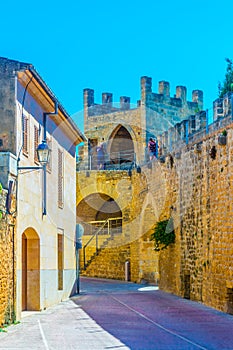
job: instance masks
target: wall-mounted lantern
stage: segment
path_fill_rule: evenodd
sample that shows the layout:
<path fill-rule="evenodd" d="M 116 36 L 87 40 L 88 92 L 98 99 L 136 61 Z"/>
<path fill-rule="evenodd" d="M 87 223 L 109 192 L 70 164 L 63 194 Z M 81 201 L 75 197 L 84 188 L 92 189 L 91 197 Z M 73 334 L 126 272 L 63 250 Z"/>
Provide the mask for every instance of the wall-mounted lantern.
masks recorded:
<path fill-rule="evenodd" d="M 44 139 L 41 144 L 38 145 L 37 150 L 37 154 L 39 162 L 42 166 L 47 165 L 49 162 L 51 150 L 49 149 L 48 145 Z"/>

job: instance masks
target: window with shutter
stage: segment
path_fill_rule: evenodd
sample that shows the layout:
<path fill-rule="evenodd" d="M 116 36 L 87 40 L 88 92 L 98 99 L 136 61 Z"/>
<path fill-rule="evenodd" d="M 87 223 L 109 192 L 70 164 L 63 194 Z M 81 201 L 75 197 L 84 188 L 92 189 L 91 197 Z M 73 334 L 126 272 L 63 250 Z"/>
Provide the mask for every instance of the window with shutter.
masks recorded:
<path fill-rule="evenodd" d="M 29 119 L 24 114 L 23 116 L 22 123 L 23 145 L 22 144 L 23 153 L 26 155 L 28 155 L 29 151 Z"/>
<path fill-rule="evenodd" d="M 63 208 L 63 200 L 64 192 L 63 194 L 64 188 L 63 189 L 64 185 L 64 166 L 63 153 L 59 148 L 58 153 L 58 206 L 61 208 Z"/>
<path fill-rule="evenodd" d="M 34 162 L 38 163 L 39 162 L 37 153 L 37 149 L 39 144 L 39 130 L 37 126 L 34 126 Z"/>

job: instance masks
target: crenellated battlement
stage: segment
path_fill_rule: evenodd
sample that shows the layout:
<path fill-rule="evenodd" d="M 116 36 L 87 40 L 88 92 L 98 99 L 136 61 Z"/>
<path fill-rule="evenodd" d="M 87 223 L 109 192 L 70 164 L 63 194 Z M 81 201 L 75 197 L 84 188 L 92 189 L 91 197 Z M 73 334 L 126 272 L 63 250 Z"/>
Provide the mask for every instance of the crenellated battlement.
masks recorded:
<path fill-rule="evenodd" d="M 183 147 L 185 144 L 191 146 L 196 143 L 200 143 L 209 135 L 217 131 L 221 132 L 225 128 L 227 129 L 228 126 L 233 123 L 232 105 L 233 105 L 233 93 L 228 93 L 222 98 L 216 99 L 213 103 L 213 123 L 209 124 L 208 121 L 208 111 L 200 111 L 193 115 L 191 115 L 186 119 L 176 124 L 158 136 L 158 140 L 160 145 L 160 156 L 164 156 L 168 153 L 175 152 Z M 196 90 L 194 95 L 196 98 Z"/>
<path fill-rule="evenodd" d="M 131 108 L 130 103 L 130 97 L 125 96 L 121 96 L 120 99 L 119 104 L 113 104 L 113 94 L 108 92 L 103 92 L 102 95 L 102 104 L 97 104 L 95 103 L 94 94 L 94 90 L 92 89 L 87 88 L 83 90 L 84 112 L 85 118 L 95 116 L 112 113 L 114 112 L 128 110 Z"/>
<path fill-rule="evenodd" d="M 141 79 L 141 99 L 146 106 L 154 108 L 153 103 L 163 102 L 169 105 L 169 104 L 179 106 L 184 106 L 188 104 L 189 108 L 203 109 L 203 92 L 200 90 L 192 90 L 192 101 L 187 101 L 187 88 L 184 86 L 176 86 L 176 93 L 173 98 L 170 95 L 170 83 L 166 81 L 159 81 L 158 86 L 158 93 L 152 92 L 152 78 L 144 76 Z M 149 101 L 149 106 L 148 104 Z"/>
<path fill-rule="evenodd" d="M 143 105 L 159 112 L 159 108 L 164 108 L 169 109 L 169 107 L 174 107 L 178 109 L 182 109 L 183 114 L 186 116 L 195 112 L 203 109 L 203 92 L 200 90 L 192 90 L 192 101 L 187 101 L 187 88 L 184 86 L 176 86 L 176 93 L 173 98 L 170 95 L 170 83 L 166 81 L 159 81 L 158 86 L 158 92 L 152 92 L 152 77 L 143 76 L 141 79 L 141 100 L 137 100 L 137 107 Z M 108 92 L 102 93 L 102 104 L 96 104 L 94 97 L 94 90 L 88 88 L 83 90 L 85 117 L 101 115 L 118 111 L 131 109 L 130 102 L 130 97 L 124 96 L 120 96 L 119 106 L 113 105 L 113 94 Z"/>
<path fill-rule="evenodd" d="M 113 118 L 125 119 L 126 125 L 130 118 L 129 114 L 126 118 L 126 113 L 134 113 L 133 111 L 137 110 L 141 115 L 143 123 L 148 131 L 153 133 L 155 128 L 158 128 L 158 124 L 162 122 L 162 120 L 166 120 L 168 124 L 172 125 L 185 119 L 203 109 L 203 92 L 200 90 L 192 90 L 192 101 L 187 101 L 187 88 L 184 86 L 176 86 L 176 92 L 174 96 L 170 96 L 170 82 L 163 80 L 158 82 L 158 92 L 152 92 L 152 78 L 150 77 L 144 76 L 140 78 L 141 90 L 141 98 L 137 102 L 137 106 L 132 108 L 130 101 L 130 97 L 121 95 L 119 103 L 113 100 L 113 94 L 108 92 L 102 92 L 102 103 L 100 104 L 95 103 L 94 93 L 94 89 L 84 89 L 83 93 L 84 99 L 85 132 L 86 131 L 105 122 L 110 122 Z M 161 116 L 155 122 L 153 115 Z"/>
<path fill-rule="evenodd" d="M 137 108 L 130 109 L 130 98 L 126 96 L 120 96 L 119 108 L 113 105 L 113 94 L 106 92 L 102 93 L 102 104 L 95 104 L 94 95 L 94 90 L 90 89 L 84 89 L 85 128 L 90 138 L 99 139 L 100 135 L 98 130 L 101 130 L 101 137 L 103 136 L 107 139 L 112 137 L 114 129 L 120 121 L 123 126 L 131 126 L 127 129 L 132 131 L 131 136 L 136 145 L 140 145 L 137 154 L 138 161 L 143 163 L 144 153 L 149 137 L 157 137 L 160 146 L 159 149 L 161 156 L 178 150 L 189 144 L 191 148 L 193 143 L 200 142 L 211 133 L 222 129 L 232 122 L 232 115 L 233 93 L 227 93 L 221 98 L 216 99 L 213 103 L 213 124 L 208 123 L 212 120 L 212 116 L 208 116 L 208 111 L 203 111 L 203 91 L 196 89 L 192 91 L 192 101 L 187 101 L 187 87 L 180 85 L 176 87 L 176 92 L 173 98 L 170 95 L 170 85 L 168 81 L 158 81 L 158 92 L 152 92 L 152 77 L 143 76 L 141 79 L 141 98 L 137 103 Z"/>

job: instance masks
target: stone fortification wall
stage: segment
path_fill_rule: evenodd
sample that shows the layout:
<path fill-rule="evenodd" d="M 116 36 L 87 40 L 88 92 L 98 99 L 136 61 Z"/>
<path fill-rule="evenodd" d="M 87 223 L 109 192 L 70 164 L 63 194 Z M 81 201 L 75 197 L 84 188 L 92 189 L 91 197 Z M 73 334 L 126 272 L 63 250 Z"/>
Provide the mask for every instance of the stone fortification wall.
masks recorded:
<path fill-rule="evenodd" d="M 14 235 L 15 229 L 15 219 L 10 215 L 6 213 L 6 209 L 7 191 L 3 190 L 0 194 L 0 263 L 0 325 L 11 323 L 15 320 L 15 280 L 16 276 L 15 271 L 15 239 Z"/>
<path fill-rule="evenodd" d="M 233 122 L 230 105 L 226 117 L 219 117 L 210 125 L 206 124 L 207 117 L 206 112 L 200 112 L 170 129 L 160 137 L 161 147 L 161 152 L 159 160 L 143 166 L 140 173 L 133 169 L 131 177 L 125 173 L 125 179 L 122 183 L 122 174 L 118 174 L 120 179 L 113 177 L 111 171 L 93 172 L 85 181 L 84 174 L 80 174 L 85 182 L 91 181 L 91 177 L 97 174 L 98 191 L 109 192 L 109 188 L 114 189 L 113 182 L 119 181 L 126 187 L 122 188 L 124 194 L 121 203 L 123 209 L 123 231 L 129 245 L 121 263 L 121 272 L 117 278 L 122 278 L 125 259 L 129 259 L 130 263 L 131 280 L 139 282 L 143 280 L 155 283 L 159 280 L 160 289 L 174 293 L 183 297 L 202 302 L 224 312 L 233 313 L 233 223 L 232 219 L 233 179 Z M 174 219 L 176 242 L 166 250 L 159 253 L 154 252 L 153 244 L 150 240 L 150 235 L 156 222 L 169 218 L 171 215 Z M 104 272 L 104 260 L 110 266 L 110 261 L 115 261 L 113 256 L 117 256 L 119 247 L 114 246 L 112 252 L 112 260 L 109 254 L 103 253 L 101 257 L 101 267 Z M 96 273 L 92 265 L 92 273 Z"/>
<path fill-rule="evenodd" d="M 90 130 L 90 136 L 94 134 L 96 138 L 109 135 L 112 127 L 106 128 L 105 123 L 110 124 L 111 117 L 122 120 L 131 118 L 140 122 L 136 131 L 143 134 L 142 143 L 144 135 L 141 129 L 153 128 L 154 119 L 148 119 L 149 114 L 145 110 L 145 106 L 161 114 L 165 112 L 166 118 L 176 121 L 176 116 L 180 117 L 179 122 L 158 135 L 159 147 L 159 158 L 154 162 L 142 166 L 141 173 L 137 173 L 137 169 L 133 169 L 129 180 L 122 182 L 121 178 L 116 180 L 126 185 L 125 189 L 128 194 L 121 203 L 123 209 L 123 232 L 129 243 L 127 252 L 130 263 L 131 281 L 138 281 L 145 280 L 156 283 L 159 278 L 160 288 L 186 298 L 202 302 L 217 309 L 233 314 L 233 223 L 232 219 L 233 179 L 233 134 L 232 95 L 228 94 L 221 99 L 217 99 L 214 103 L 214 122 L 210 125 L 208 111 L 203 111 L 203 96 L 201 91 L 195 89 L 191 103 L 186 98 L 186 90 L 181 87 L 177 87 L 176 97 L 170 98 L 169 83 L 163 82 L 159 85 L 159 94 L 153 94 L 151 86 L 151 78 L 143 77 L 142 82 L 141 100 L 137 109 L 106 112 L 101 115 L 86 115 L 87 126 Z M 156 222 L 160 221 L 173 217 L 175 226 L 176 242 L 158 254 L 153 251 L 153 245 L 150 239 L 152 229 Z M 108 193 L 112 185 L 113 172 L 97 172 L 102 192 Z M 174 106 L 168 111 L 163 110 L 162 103 L 165 107 L 170 105 Z M 94 175 L 93 171 L 88 178 L 84 179 L 87 184 Z M 130 198 L 129 206 L 124 204 L 125 198 Z"/>
<path fill-rule="evenodd" d="M 193 126 L 193 132 L 182 135 L 177 133 L 177 126 L 168 132 L 171 135 L 178 135 L 180 139 L 174 139 L 169 153 L 166 147 L 162 147 L 163 151 L 160 162 L 156 162 L 153 166 L 152 172 L 155 173 L 159 168 L 165 183 L 165 196 L 163 213 L 174 218 L 176 237 L 176 243 L 160 254 L 159 264 L 160 280 L 160 288 L 187 298 L 201 302 L 225 312 L 233 313 L 233 234 L 232 207 L 233 189 L 232 185 L 233 177 L 233 121 L 230 108 L 225 118 L 219 116 L 212 125 L 196 123 L 201 118 L 199 114 L 182 123 L 187 126 L 187 131 Z M 154 175 L 150 185 L 154 197 L 158 197 L 157 189 L 161 183 Z"/>

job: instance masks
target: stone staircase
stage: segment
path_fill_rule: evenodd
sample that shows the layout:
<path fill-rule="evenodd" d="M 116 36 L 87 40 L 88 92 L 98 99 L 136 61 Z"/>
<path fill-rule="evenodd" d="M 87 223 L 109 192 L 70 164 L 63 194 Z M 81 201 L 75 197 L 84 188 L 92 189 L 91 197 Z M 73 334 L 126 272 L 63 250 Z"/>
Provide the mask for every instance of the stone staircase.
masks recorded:
<path fill-rule="evenodd" d="M 90 247 L 87 249 L 88 253 L 86 252 L 87 261 L 85 270 L 83 264 L 80 264 L 81 268 L 81 275 L 85 276 L 94 277 L 107 278 L 111 278 L 123 280 L 125 279 L 125 262 L 130 260 L 130 244 L 124 244 L 124 239 L 123 241 L 122 235 L 112 235 L 105 239 L 100 247 L 97 252 L 93 251 L 93 247 Z"/>
<path fill-rule="evenodd" d="M 96 248 L 96 246 L 95 242 L 91 242 L 86 248 L 86 249 L 84 248 L 86 244 L 91 237 L 89 236 L 87 236 L 86 240 L 84 239 L 82 252 L 81 250 L 80 255 L 80 267 L 81 271 L 85 270 L 91 263 L 100 252 L 100 251 L 106 247 L 108 243 L 112 238 L 110 235 L 102 235 L 98 237 L 98 248 Z M 84 254 L 84 249 L 85 249 L 85 253 Z M 85 258 L 84 260 L 84 256 L 85 254 Z"/>

